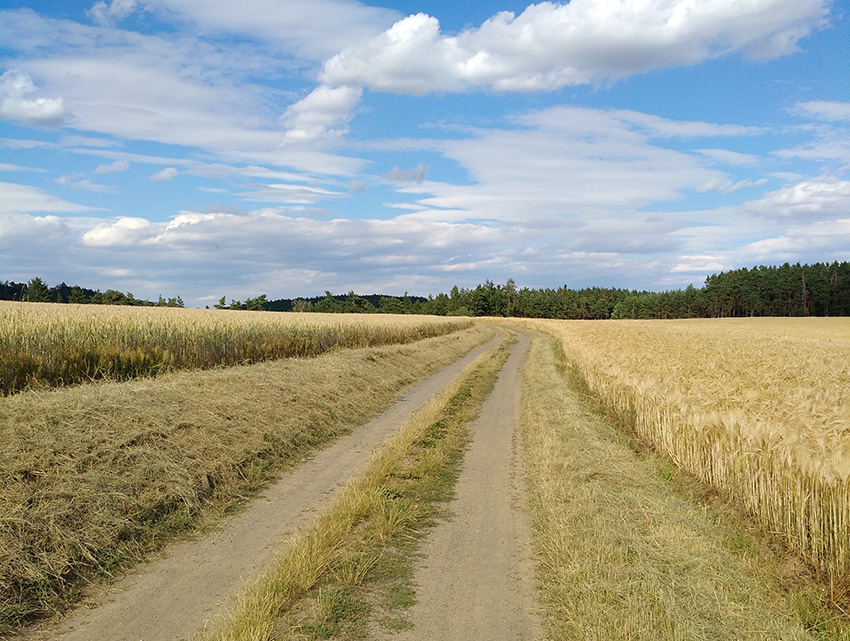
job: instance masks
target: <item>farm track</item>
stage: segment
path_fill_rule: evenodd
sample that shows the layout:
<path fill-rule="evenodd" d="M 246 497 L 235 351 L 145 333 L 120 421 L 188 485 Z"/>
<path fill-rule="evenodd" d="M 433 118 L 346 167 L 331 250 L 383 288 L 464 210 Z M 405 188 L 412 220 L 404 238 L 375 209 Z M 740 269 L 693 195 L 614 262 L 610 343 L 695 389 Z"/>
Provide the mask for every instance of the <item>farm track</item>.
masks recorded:
<path fill-rule="evenodd" d="M 284 538 L 305 525 L 332 502 L 346 482 L 366 467 L 371 450 L 408 419 L 413 412 L 443 388 L 469 363 L 498 344 L 502 336 L 497 336 L 431 377 L 406 391 L 391 408 L 290 471 L 239 514 L 226 522 L 218 532 L 195 541 L 180 543 L 168 549 L 162 558 L 123 578 L 57 623 L 47 624 L 13 638 L 19 641 L 39 641 L 49 639 L 65 641 L 177 641 L 191 638 L 210 625 L 214 625 L 221 608 L 243 583 L 255 577 L 285 546 Z"/>
<path fill-rule="evenodd" d="M 404 641 L 464 641 L 469 639 L 511 641 L 531 641 L 542 637 L 534 580 L 534 565 L 530 548 L 531 532 L 525 507 L 525 496 L 518 431 L 521 369 L 530 344 L 528 336 L 517 333 L 517 339 L 490 395 L 482 407 L 479 417 L 470 426 L 472 441 L 464 457 L 463 468 L 455 488 L 455 499 L 447 506 L 453 516 L 440 524 L 428 535 L 422 548 L 422 559 L 415 573 L 416 604 L 409 614 L 414 628 L 392 638 Z"/>

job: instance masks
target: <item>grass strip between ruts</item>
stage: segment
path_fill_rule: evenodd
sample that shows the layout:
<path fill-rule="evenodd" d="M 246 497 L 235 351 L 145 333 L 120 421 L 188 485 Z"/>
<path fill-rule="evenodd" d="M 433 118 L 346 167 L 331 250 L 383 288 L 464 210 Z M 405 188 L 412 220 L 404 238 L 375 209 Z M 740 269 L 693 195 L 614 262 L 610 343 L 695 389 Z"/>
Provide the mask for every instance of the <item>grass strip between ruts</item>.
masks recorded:
<path fill-rule="evenodd" d="M 409 583 L 416 541 L 441 512 L 441 503 L 450 500 L 468 438 L 467 424 L 475 418 L 508 355 L 502 346 L 475 361 L 386 442 L 363 476 L 352 481 L 333 505 L 311 527 L 293 541 L 269 571 L 247 587 L 215 633 L 205 638 L 217 641 L 257 641 L 292 638 L 363 638 L 369 626 L 380 626 L 389 631 L 410 626 L 401 614 L 414 601 Z"/>

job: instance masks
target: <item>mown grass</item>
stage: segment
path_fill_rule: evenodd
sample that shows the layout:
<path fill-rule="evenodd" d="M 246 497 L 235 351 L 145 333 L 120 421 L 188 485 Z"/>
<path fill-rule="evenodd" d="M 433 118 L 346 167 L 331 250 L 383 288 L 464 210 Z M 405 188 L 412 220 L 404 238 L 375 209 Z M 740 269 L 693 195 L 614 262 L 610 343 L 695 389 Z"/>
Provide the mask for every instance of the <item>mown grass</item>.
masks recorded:
<path fill-rule="evenodd" d="M 474 329 L 404 345 L 341 351 L 306 360 L 284 360 L 242 367 L 168 374 L 156 379 L 89 385 L 50 391 L 32 391 L 0 399 L 0 634 L 32 618 L 55 612 L 74 599 L 85 582 L 137 561 L 172 537 L 215 520 L 267 483 L 277 472 L 312 449 L 353 428 L 390 405 L 401 388 L 434 372 L 487 339 L 489 330 Z"/>
<path fill-rule="evenodd" d="M 397 315 L 308 314 L 84 305 L 65 305 L 0 301 L 0 395 L 38 387 L 60 387 L 96 380 L 126 380 L 179 370 L 202 369 L 294 357 L 311 357 L 340 348 L 361 348 L 404 343 L 444 334 L 471 326 L 469 320 Z"/>
<path fill-rule="evenodd" d="M 502 349 L 480 358 L 395 434 L 373 460 L 365 474 L 348 485 L 339 500 L 308 529 L 293 541 L 272 569 L 247 588 L 213 638 L 217 641 L 264 641 L 290 639 L 363 639 L 374 625 L 390 633 L 411 627 L 403 612 L 415 602 L 411 583 L 413 550 L 418 539 L 440 511 L 440 503 L 449 500 L 468 435 L 466 424 L 474 418 L 506 357 Z"/>
<path fill-rule="evenodd" d="M 536 336 L 524 374 L 522 426 L 534 537 L 549 639 L 617 640 L 622 639 L 670 640 L 695 639 L 849 639 L 848 627 L 830 619 L 813 598 L 820 589 L 816 583 L 788 583 L 788 558 L 724 501 L 712 500 L 683 479 L 669 460 L 643 448 L 633 435 L 616 429 L 595 403 L 588 404 L 587 388 L 577 387 L 560 346 L 549 337 Z"/>

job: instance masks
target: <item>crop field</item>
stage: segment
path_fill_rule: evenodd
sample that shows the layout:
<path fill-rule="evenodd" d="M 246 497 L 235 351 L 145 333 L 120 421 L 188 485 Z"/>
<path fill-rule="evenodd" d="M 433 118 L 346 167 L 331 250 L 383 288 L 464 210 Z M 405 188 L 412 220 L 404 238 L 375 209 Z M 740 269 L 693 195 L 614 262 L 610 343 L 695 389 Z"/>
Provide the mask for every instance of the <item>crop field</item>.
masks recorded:
<path fill-rule="evenodd" d="M 25 355 L 65 372 L 68 354 L 87 354 L 102 363 L 106 353 L 118 357 L 133 350 L 172 354 L 167 366 L 182 371 L 141 371 L 142 378 L 66 386 L 42 373 L 22 391 L 0 397 L 0 637 L 11 626 L 48 613 L 77 598 L 80 587 L 93 578 L 105 576 L 141 558 L 170 538 L 215 521 L 286 467 L 389 406 L 402 388 L 448 365 L 492 334 L 465 321 L 418 317 L 262 313 L 27 304 L 0 305 L 1 372 L 5 373 Z M 295 345 L 286 355 L 319 355 L 315 358 L 280 358 L 244 367 L 218 367 L 227 356 L 240 365 L 257 358 L 272 359 L 275 352 L 264 344 Z M 110 372 L 112 378 L 130 378 L 130 372 Z"/>
<path fill-rule="evenodd" d="M 592 394 L 618 413 L 640 436 L 692 474 L 740 501 L 769 531 L 780 532 L 809 562 L 833 579 L 850 575 L 850 321 L 846 319 L 774 319 L 659 321 L 519 321 L 556 336 Z"/>
<path fill-rule="evenodd" d="M 314 356 L 333 349 L 398 344 L 451 332 L 471 324 L 468 320 L 396 315 L 371 316 L 331 314 L 309 314 L 82 305 L 63 305 L 1 301 L 0 306 L 0 395 L 13 393 L 29 387 L 62 386 L 100 379 L 124 380 L 176 370 L 199 369 L 258 362 L 280 358 Z"/>

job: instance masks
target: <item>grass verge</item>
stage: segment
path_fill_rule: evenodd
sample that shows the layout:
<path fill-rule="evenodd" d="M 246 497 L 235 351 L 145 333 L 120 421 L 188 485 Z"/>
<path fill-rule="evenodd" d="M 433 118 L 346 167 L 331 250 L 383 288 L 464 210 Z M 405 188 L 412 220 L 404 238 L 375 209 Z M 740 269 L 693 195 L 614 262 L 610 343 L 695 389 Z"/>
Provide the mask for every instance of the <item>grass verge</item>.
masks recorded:
<path fill-rule="evenodd" d="M 551 337 L 536 335 L 525 370 L 521 416 L 535 548 L 550 639 L 616 640 L 621 639 L 847 639 L 847 630 L 814 625 L 789 598 L 780 581 L 781 561 L 718 511 L 674 488 L 676 473 L 663 459 L 635 451 L 633 438 L 615 428 L 570 382 L 570 372 L 560 348 Z"/>
<path fill-rule="evenodd" d="M 450 499 L 468 437 L 467 423 L 474 419 L 507 356 L 503 348 L 479 358 L 397 432 L 376 456 L 365 474 L 351 483 L 334 505 L 290 545 L 271 570 L 248 587 L 214 637 L 214 641 L 264 641 L 274 639 L 360 639 L 367 635 L 370 625 L 393 631 L 410 627 L 402 612 L 413 603 L 412 577 L 412 554 L 417 540 L 439 514 L 442 503 Z"/>
<path fill-rule="evenodd" d="M 342 351 L 307 360 L 288 360 L 209 371 L 176 373 L 148 380 L 90 385 L 67 389 L 28 392 L 0 399 L 0 636 L 34 618 L 55 612 L 76 599 L 87 582 L 104 577 L 141 559 L 168 540 L 209 524 L 236 507 L 289 465 L 311 450 L 361 424 L 390 405 L 403 387 L 438 370 L 490 337 L 489 330 L 477 328 L 405 345 Z"/>

